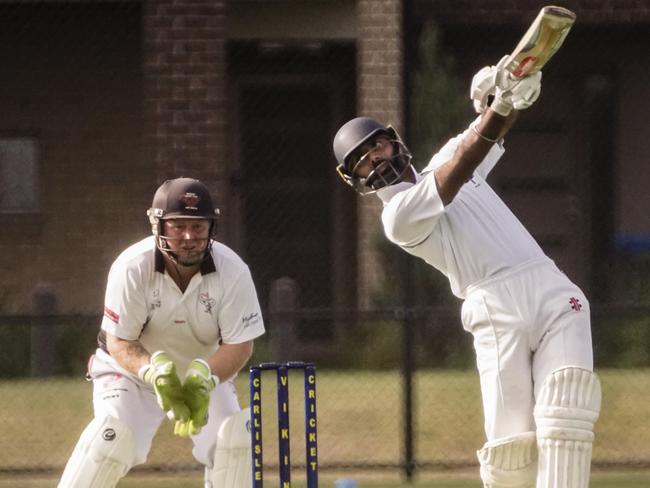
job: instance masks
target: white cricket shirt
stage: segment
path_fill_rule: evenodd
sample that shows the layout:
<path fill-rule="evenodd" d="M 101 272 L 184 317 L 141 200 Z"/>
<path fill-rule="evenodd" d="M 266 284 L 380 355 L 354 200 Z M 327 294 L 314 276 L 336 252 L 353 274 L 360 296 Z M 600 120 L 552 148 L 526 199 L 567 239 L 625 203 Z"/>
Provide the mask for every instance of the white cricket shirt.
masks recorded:
<path fill-rule="evenodd" d="M 495 144 L 475 172 L 472 178 L 464 184 L 451 203 L 445 207 L 439 195 L 433 170 L 451 159 L 458 146 L 470 129 L 449 140 L 424 169 L 415 184 L 402 183 L 381 189 L 377 193 L 384 203 L 382 218 L 385 232 L 388 238 L 411 254 L 421 258 L 448 277 L 453 294 L 465 299 L 466 289 L 494 276 L 502 271 L 534 259 L 545 258 L 543 251 L 534 239 L 487 183 L 485 179 L 505 150 L 500 144 Z"/>
<path fill-rule="evenodd" d="M 127 248 L 114 262 L 109 273 L 105 299 L 104 315 L 101 326 L 102 330 L 126 340 L 138 340 L 151 353 L 160 350 L 166 351 L 175 363 L 180 377 L 184 375 L 187 365 L 195 358 L 206 359 L 218 349 L 220 343 L 235 344 L 254 339 L 264 333 L 263 320 L 256 292 L 249 269 L 237 254 L 225 245 L 214 241 L 211 250 L 212 259 L 204 260 L 199 273 L 193 276 L 184 294 L 165 270 L 163 257 L 151 236 Z"/>

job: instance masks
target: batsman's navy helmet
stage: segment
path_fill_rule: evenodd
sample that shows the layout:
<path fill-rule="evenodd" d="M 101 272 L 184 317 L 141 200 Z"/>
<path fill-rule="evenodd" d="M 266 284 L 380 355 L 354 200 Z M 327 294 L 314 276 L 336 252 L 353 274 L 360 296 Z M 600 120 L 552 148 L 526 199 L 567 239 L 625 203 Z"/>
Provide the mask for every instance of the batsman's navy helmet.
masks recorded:
<path fill-rule="evenodd" d="M 373 137 L 382 134 L 387 135 L 391 138 L 395 138 L 395 131 L 390 127 L 385 126 L 373 119 L 368 117 L 358 117 L 349 121 L 341 127 L 334 138 L 333 147 L 335 156 L 340 166 L 345 170 L 346 174 L 351 175 L 350 158 L 356 149 Z"/>
<path fill-rule="evenodd" d="M 333 145 L 333 151 L 338 162 L 337 171 L 344 181 L 361 194 L 371 193 L 383 187 L 395 184 L 401 181 L 407 172 L 415 172 L 410 162 L 412 157 L 395 129 L 389 125 L 384 125 L 369 117 L 357 117 L 344 124 L 338 131 L 334 138 Z M 388 137 L 395 147 L 395 155 L 384 164 L 377 166 L 373 172 L 364 179 L 355 174 L 355 169 L 362 155 L 358 150 L 362 145 L 381 135 Z"/>

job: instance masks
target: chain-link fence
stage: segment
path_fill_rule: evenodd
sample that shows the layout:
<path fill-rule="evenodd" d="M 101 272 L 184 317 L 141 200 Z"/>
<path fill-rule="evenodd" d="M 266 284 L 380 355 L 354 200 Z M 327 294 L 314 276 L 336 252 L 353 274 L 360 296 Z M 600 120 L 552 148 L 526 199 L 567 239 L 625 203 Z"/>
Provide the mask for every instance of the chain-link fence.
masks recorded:
<path fill-rule="evenodd" d="M 254 361 L 319 358 L 317 379 L 319 467 L 323 470 L 387 469 L 408 474 L 415 471 L 475 466 L 474 451 L 483 444 L 483 434 L 478 376 L 473 368 L 471 338 L 459 326 L 455 308 L 399 308 L 366 312 L 333 313 L 329 310 L 299 309 L 290 314 L 277 314 L 269 323 L 269 334 L 258 341 Z M 60 472 L 80 432 L 92 416 L 91 384 L 83 380 L 86 361 L 93 351 L 99 317 L 5 317 L 0 320 L 3 349 L 0 388 L 3 406 L 0 425 L 2 431 L 0 473 Z M 650 388 L 647 354 L 648 309 L 594 307 L 594 321 L 596 361 L 603 385 L 603 410 L 596 429 L 594 464 L 602 466 L 650 466 L 650 431 L 647 405 Z M 172 436 L 172 423 L 163 423 L 144 470 L 179 472 L 198 469 L 187 440 Z M 267 378 L 264 389 L 265 458 L 269 469 L 277 465 L 277 429 L 274 378 Z M 301 379 L 291 377 L 291 428 L 294 465 L 304 465 L 303 416 Z M 299 338 L 300 327 L 309 327 L 315 321 L 319 326 L 330 321 L 340 333 L 337 339 L 312 341 Z M 242 406 L 249 405 L 246 371 L 236 380 Z M 293 349 L 277 349 L 276 334 L 293 338 Z M 616 326 L 617 335 L 598 332 Z M 621 362 L 637 367 L 616 368 Z"/>

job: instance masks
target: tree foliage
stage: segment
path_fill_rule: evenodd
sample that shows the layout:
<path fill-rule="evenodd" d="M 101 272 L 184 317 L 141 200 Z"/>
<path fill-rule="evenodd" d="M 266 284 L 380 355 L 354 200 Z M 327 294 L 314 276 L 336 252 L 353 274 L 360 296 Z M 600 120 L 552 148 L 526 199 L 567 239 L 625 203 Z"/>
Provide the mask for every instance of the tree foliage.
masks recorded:
<path fill-rule="evenodd" d="M 441 40 L 442 34 L 437 25 L 429 23 L 423 27 L 419 39 L 417 57 L 410 93 L 410 130 L 409 139 L 417 167 L 423 167 L 441 144 L 461 130 L 471 115 L 471 105 L 469 101 L 469 83 L 465 80 L 461 80 L 456 73 L 456 62 L 452 55 L 444 51 Z"/>

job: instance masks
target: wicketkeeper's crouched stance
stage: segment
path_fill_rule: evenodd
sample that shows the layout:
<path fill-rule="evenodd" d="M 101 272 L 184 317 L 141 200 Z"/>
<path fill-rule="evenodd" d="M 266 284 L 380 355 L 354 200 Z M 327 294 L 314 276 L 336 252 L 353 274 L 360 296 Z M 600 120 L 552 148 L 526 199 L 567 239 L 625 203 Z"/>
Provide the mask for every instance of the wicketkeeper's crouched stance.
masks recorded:
<path fill-rule="evenodd" d="M 149 215 L 154 235 L 126 249 L 114 263 L 109 274 L 99 346 L 89 365 L 88 377 L 93 381 L 94 418 L 82 433 L 59 483 L 59 488 L 112 488 L 134 466 L 145 462 L 154 436 L 166 417 L 175 421 L 174 434 L 192 437 L 194 457 L 205 466 L 205 487 L 249 488 L 251 477 L 250 433 L 247 429 L 249 411 L 240 409 L 232 379 L 251 357 L 254 339 L 265 332 L 255 289 L 248 268 L 232 250 L 213 240 L 217 212 L 206 187 L 198 180 L 179 178 L 166 181 L 156 192 Z"/>
<path fill-rule="evenodd" d="M 144 463 L 151 444 L 151 440 L 165 417 L 161 408 L 146 387 L 137 384 L 128 378 L 110 373 L 104 378 L 96 376 L 95 399 L 95 417 L 83 432 L 68 462 L 59 487 L 107 488 L 116 486 L 117 482 L 135 465 Z M 192 420 L 192 414 L 186 417 L 189 421 L 177 420 L 175 430 L 178 435 L 191 435 L 194 446 L 193 454 L 205 467 L 205 488 L 219 487 L 250 488 L 251 462 L 250 432 L 248 425 L 250 414 L 248 409 L 239 410 L 233 384 L 227 381 L 213 389 L 205 399 L 201 399 L 208 411 L 207 423 Z M 121 395 L 120 408 L 110 399 L 105 406 L 102 397 L 108 399 L 114 395 Z M 166 375 L 157 375 L 159 385 L 167 382 Z M 164 403 L 165 392 L 158 397 Z M 92 363 L 100 361 L 96 357 Z M 211 390 L 209 385 L 204 392 Z"/>

